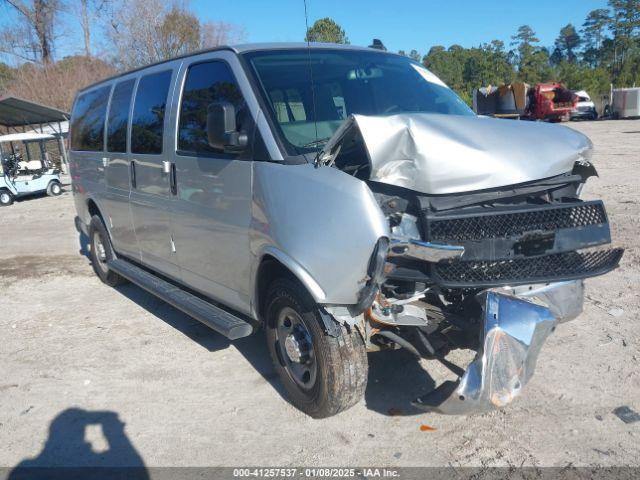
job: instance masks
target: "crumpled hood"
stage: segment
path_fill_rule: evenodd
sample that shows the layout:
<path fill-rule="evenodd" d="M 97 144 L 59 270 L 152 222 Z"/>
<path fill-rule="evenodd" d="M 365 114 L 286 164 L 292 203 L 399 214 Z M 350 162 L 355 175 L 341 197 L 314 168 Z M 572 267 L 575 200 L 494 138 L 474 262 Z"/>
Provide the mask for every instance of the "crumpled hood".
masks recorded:
<path fill-rule="evenodd" d="M 497 119 L 485 117 L 419 113 L 375 116 L 354 115 L 349 117 L 323 149 L 322 158 L 329 158 L 349 129 L 358 128 L 363 139 L 372 169 L 370 179 L 407 188 L 429 194 L 443 194 L 474 191 L 522 183 L 550 177 L 571 171 L 576 160 L 590 160 L 592 144 L 586 136 L 564 126 L 534 122 Z"/>

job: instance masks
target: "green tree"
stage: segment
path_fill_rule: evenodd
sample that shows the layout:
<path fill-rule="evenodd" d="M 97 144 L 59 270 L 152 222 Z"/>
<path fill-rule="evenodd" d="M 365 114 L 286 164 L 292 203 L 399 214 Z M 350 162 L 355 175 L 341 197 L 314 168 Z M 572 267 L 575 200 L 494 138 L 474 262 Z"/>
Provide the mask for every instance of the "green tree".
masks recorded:
<path fill-rule="evenodd" d="M 421 58 L 421 56 L 419 52 L 417 50 L 413 49 L 412 49 L 409 54 L 409 57 L 413 60 L 417 62 L 420 62 Z"/>
<path fill-rule="evenodd" d="M 528 25 L 521 25 L 518 29 L 515 35 L 511 37 L 511 46 L 515 46 L 519 58 L 519 62 L 521 62 L 534 53 L 536 45 L 540 42 L 532 28 Z"/>
<path fill-rule="evenodd" d="M 306 32 L 305 41 L 312 42 L 317 42 L 343 44 L 349 44 L 349 41 L 343 28 L 332 19 L 328 17 L 326 17 L 316 21 Z"/>
<path fill-rule="evenodd" d="M 562 58 L 570 62 L 576 62 L 577 58 L 576 51 L 581 43 L 581 39 L 573 24 L 568 24 L 561 28 L 559 35 L 555 42 L 555 46 L 557 50 L 561 54 Z"/>
<path fill-rule="evenodd" d="M 613 76 L 617 77 L 625 71 L 625 77 L 629 72 L 629 67 L 625 65 L 632 51 L 637 48 L 638 40 L 638 30 L 640 27 L 640 0 L 609 0 L 609 5 L 611 9 L 611 19 L 610 28 L 613 34 L 614 42 Z"/>
<path fill-rule="evenodd" d="M 424 61 L 425 66 L 431 70 L 442 79 L 445 83 L 458 92 L 462 92 L 464 88 L 463 74 L 465 58 L 465 49 L 459 45 L 453 45 L 446 49 L 441 46 L 432 47 Z"/>
<path fill-rule="evenodd" d="M 592 11 L 588 14 L 582 27 L 582 36 L 584 48 L 583 57 L 584 61 L 593 67 L 600 65 L 602 61 L 602 52 L 603 42 L 606 37 L 609 25 L 611 21 L 608 9 L 597 9 Z"/>
<path fill-rule="evenodd" d="M 524 25 L 519 27 L 515 35 L 511 37 L 512 41 L 511 45 L 515 47 L 515 52 L 512 52 L 512 58 L 517 62 L 517 75 L 520 80 L 530 83 L 546 82 L 553 77 L 553 70 L 550 63 L 550 56 L 547 50 L 538 46 L 539 40 L 531 27 L 527 25 Z"/>
<path fill-rule="evenodd" d="M 549 52 L 545 49 L 537 49 L 522 61 L 518 70 L 518 75 L 519 79 L 531 84 L 546 82 L 552 79 L 554 75 L 553 69 L 550 63 L 550 59 Z"/>
<path fill-rule="evenodd" d="M 424 59 L 424 65 L 436 74 L 465 100 L 470 103 L 473 90 L 478 87 L 489 85 L 498 85 L 510 82 L 515 78 L 515 71 L 504 48 L 504 43 L 496 40 L 488 44 L 483 44 L 478 47 L 466 49 L 458 45 L 453 45 L 447 49 L 441 46 L 432 47 Z"/>

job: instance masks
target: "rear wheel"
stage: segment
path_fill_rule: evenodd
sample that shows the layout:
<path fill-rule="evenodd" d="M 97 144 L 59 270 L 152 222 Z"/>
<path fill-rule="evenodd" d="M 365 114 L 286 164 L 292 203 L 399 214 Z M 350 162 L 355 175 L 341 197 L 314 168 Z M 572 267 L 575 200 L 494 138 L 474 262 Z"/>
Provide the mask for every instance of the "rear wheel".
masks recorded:
<path fill-rule="evenodd" d="M 47 187 L 47 195 L 52 196 L 59 196 L 62 192 L 62 186 L 60 182 L 56 180 L 52 180 Z"/>
<path fill-rule="evenodd" d="M 113 287 L 121 284 L 126 283 L 126 279 L 109 269 L 108 262 L 115 257 L 106 228 L 100 216 L 94 215 L 91 219 L 89 227 L 90 249 L 90 255 L 94 271 L 103 282 L 108 285 Z"/>
<path fill-rule="evenodd" d="M 13 204 L 14 200 L 14 196 L 10 191 L 6 190 L 0 190 L 0 206 L 9 206 Z"/>
<path fill-rule="evenodd" d="M 329 417 L 349 408 L 361 400 L 366 387 L 368 368 L 365 346 L 361 337 L 355 329 L 348 330 L 345 326 L 335 324 L 337 336 L 332 336 L 325 332 L 319 307 L 301 285 L 292 279 L 282 278 L 274 281 L 268 293 L 266 307 L 266 334 L 269 350 L 276 369 L 293 404 L 308 415 L 317 418 Z"/>

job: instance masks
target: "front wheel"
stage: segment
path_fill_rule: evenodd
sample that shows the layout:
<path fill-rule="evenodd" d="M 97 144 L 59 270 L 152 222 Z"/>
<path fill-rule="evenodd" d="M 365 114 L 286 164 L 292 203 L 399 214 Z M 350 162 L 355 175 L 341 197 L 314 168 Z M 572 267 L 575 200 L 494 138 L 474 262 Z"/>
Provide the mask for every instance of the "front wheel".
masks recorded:
<path fill-rule="evenodd" d="M 115 257 L 106 228 L 100 216 L 94 215 L 91 219 L 89 226 L 90 254 L 92 265 L 95 272 L 101 280 L 106 284 L 113 287 L 121 284 L 126 283 L 126 279 L 109 269 L 108 262 Z"/>
<path fill-rule="evenodd" d="M 0 206 L 8 206 L 12 205 L 14 201 L 14 197 L 13 195 L 10 191 L 6 190 L 0 190 Z"/>
<path fill-rule="evenodd" d="M 329 417 L 349 408 L 358 402 L 364 394 L 367 382 L 368 366 L 365 346 L 362 338 L 355 329 L 348 330 L 346 326 L 335 324 L 336 337 L 325 331 L 319 307 L 301 285 L 292 279 L 282 278 L 273 282 L 268 294 L 265 312 L 266 334 L 269 350 L 276 369 L 293 405 L 314 418 Z"/>
<path fill-rule="evenodd" d="M 59 196 L 62 192 L 62 186 L 59 181 L 55 180 L 52 180 L 47 187 L 46 193 L 50 196 Z"/>

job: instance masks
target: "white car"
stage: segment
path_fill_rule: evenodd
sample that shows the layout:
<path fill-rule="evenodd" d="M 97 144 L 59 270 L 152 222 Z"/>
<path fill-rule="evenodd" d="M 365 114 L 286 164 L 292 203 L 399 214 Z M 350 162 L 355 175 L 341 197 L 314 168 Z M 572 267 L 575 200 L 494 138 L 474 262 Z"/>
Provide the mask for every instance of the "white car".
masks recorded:
<path fill-rule="evenodd" d="M 599 117 L 594 103 L 586 91 L 583 90 L 575 92 L 575 94 L 578 98 L 578 102 L 575 108 L 571 111 L 570 116 L 570 120 L 584 119 L 595 120 Z"/>

